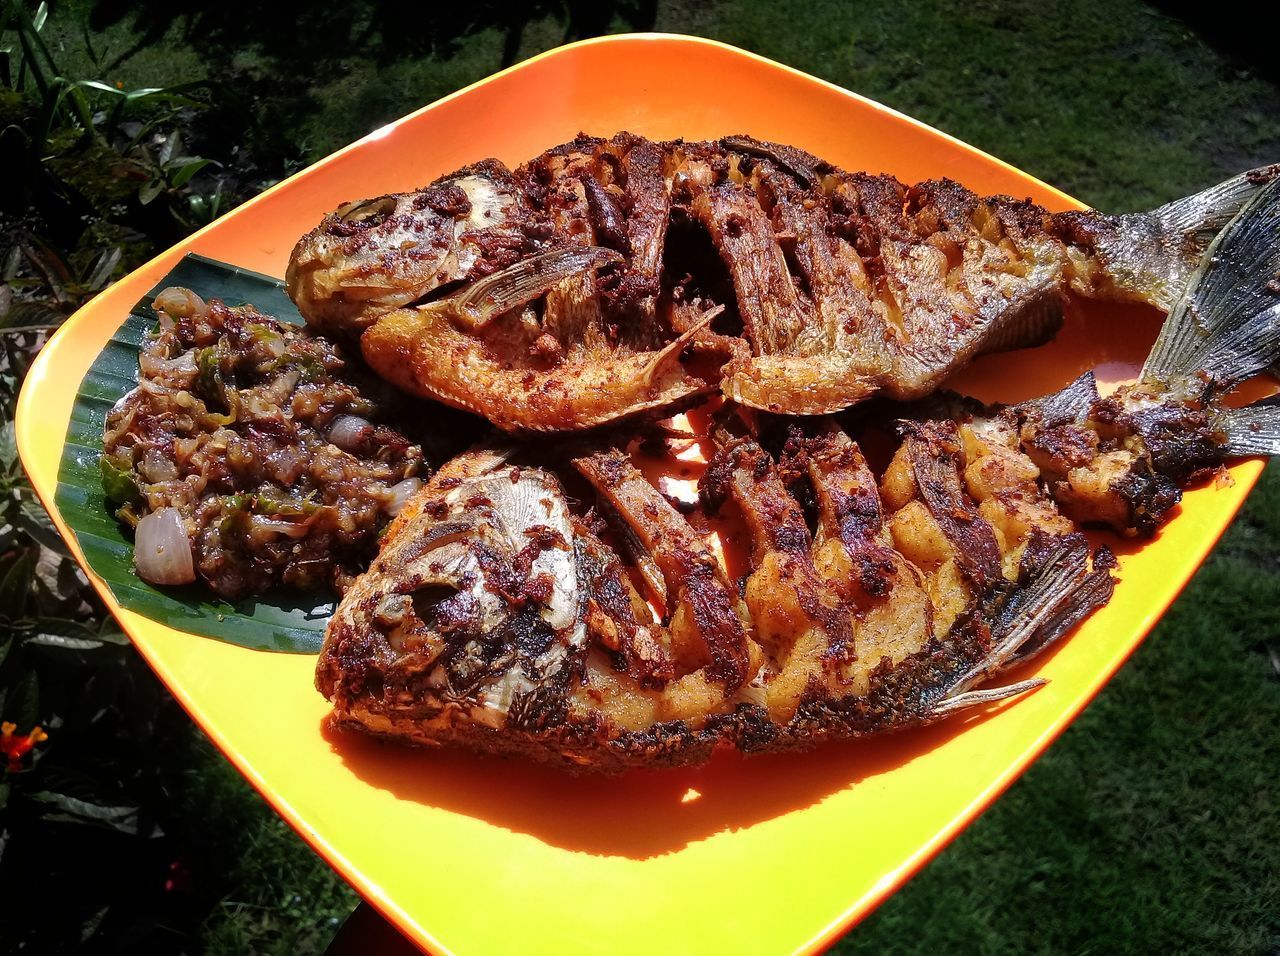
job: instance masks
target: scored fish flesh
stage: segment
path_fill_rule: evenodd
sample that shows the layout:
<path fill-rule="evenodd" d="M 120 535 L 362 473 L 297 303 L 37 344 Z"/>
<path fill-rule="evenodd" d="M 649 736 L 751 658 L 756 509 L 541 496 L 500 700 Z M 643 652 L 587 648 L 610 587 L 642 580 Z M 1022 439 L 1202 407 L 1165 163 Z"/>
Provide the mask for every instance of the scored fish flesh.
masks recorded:
<path fill-rule="evenodd" d="M 288 263 L 287 288 L 307 321 L 326 333 L 358 337 L 369 365 L 399 388 L 477 412 L 510 432 L 576 430 L 642 414 L 668 414 L 713 391 L 758 410 L 807 415 L 835 412 L 879 393 L 904 401 L 928 394 L 953 372 L 981 354 L 1043 343 L 1058 330 L 1066 297 L 1136 301 L 1169 310 L 1213 237 L 1250 197 L 1280 173 L 1280 165 L 1256 170 L 1148 213 L 1111 217 L 1091 210 L 1059 213 L 1007 196 L 981 197 L 947 178 L 906 186 L 891 176 L 847 172 L 800 149 L 739 136 L 711 142 L 656 142 L 622 132 L 610 139 L 581 136 L 511 171 L 494 159 L 475 164 L 419 190 L 343 205 L 300 241 Z"/>
<path fill-rule="evenodd" d="M 476 449 L 447 464 L 390 527 L 379 557 L 346 593 L 327 631 L 315 678 L 339 725 L 415 744 L 462 746 L 597 771 L 704 761 L 719 747 L 751 752 L 798 748 L 920 724 L 1031 689 L 1036 679 L 983 688 L 984 682 L 1043 651 L 1112 596 L 1114 558 L 1104 546 L 1091 552 L 1080 525 L 1104 525 L 1131 536 L 1150 535 L 1170 515 L 1184 485 L 1235 455 L 1280 453 L 1280 406 L 1270 402 L 1232 409 L 1221 401 L 1236 385 L 1280 360 L 1280 179 L 1258 193 L 1212 243 L 1170 315 L 1138 381 L 1101 398 L 1089 375 L 1038 401 L 996 408 L 948 395 L 906 408 L 897 424 L 900 443 L 877 480 L 857 440 L 832 417 L 774 420 L 785 440 L 771 440 L 751 413 L 724 415 L 712 434 L 717 448 L 700 481 L 701 509 L 739 521 L 750 541 L 749 572 L 736 582 L 695 527 L 618 447 Z M 600 507 L 584 513 L 573 500 L 594 495 Z M 619 552 L 647 558 L 629 566 Z"/>

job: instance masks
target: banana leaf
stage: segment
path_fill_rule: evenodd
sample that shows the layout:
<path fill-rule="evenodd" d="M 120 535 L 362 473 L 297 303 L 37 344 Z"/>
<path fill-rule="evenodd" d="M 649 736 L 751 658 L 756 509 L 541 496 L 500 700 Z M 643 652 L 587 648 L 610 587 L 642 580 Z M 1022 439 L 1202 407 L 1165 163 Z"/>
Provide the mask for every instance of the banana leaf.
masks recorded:
<path fill-rule="evenodd" d="M 148 584 L 134 573 L 132 537 L 114 517 L 114 508 L 106 501 L 99 469 L 105 417 L 111 406 L 137 385 L 139 350 L 144 337 L 158 322 L 151 305 L 156 294 L 171 286 L 185 286 L 205 298 L 218 298 L 230 305 L 251 303 L 262 312 L 297 325 L 303 321 L 278 280 L 198 255 L 188 255 L 135 306 L 86 374 L 77 392 L 59 471 L 56 504 L 77 538 L 89 567 L 106 582 L 120 606 L 178 630 L 255 649 L 315 654 L 335 604 L 331 594 L 278 593 L 228 603 L 198 584 L 161 590 Z"/>

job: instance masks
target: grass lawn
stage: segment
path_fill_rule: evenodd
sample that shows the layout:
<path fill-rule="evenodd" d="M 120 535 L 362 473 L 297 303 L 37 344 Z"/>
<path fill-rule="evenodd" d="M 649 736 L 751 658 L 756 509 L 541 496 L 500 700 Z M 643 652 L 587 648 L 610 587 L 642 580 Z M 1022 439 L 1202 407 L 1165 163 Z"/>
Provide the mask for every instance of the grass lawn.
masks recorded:
<path fill-rule="evenodd" d="M 1245 31 L 1257 29 L 1219 3 L 1195 23 L 1129 0 L 1059 4 L 1023 2 L 917 3 L 735 0 L 715 3 L 528 4 L 529 20 L 512 26 L 488 0 L 439 11 L 403 3 L 319 5 L 296 14 L 269 3 L 223 3 L 216 14 L 186 16 L 169 2 L 80 2 L 56 5 L 49 30 L 68 73 L 149 86 L 209 78 L 221 84 L 206 134 L 229 137 L 264 180 L 276 179 L 393 118 L 570 36 L 635 28 L 701 34 L 734 43 L 873 97 L 960 137 L 1107 211 L 1130 211 L 1167 201 L 1251 165 L 1280 159 L 1280 82 Z M 1280 732 L 1280 474 L 1271 469 L 1230 532 L 1155 632 L 1093 705 L 1007 794 L 908 886 L 838 944 L 836 953 L 1280 951 Z M 185 838 L 191 883 L 216 902 L 174 929 L 187 952 L 321 952 L 356 898 L 278 819 L 221 758 L 191 731 L 179 753 L 186 766 L 176 796 L 197 820 Z M 93 25 L 92 57 L 83 39 L 85 23 Z M 1207 34 L 1236 23 L 1236 35 Z"/>

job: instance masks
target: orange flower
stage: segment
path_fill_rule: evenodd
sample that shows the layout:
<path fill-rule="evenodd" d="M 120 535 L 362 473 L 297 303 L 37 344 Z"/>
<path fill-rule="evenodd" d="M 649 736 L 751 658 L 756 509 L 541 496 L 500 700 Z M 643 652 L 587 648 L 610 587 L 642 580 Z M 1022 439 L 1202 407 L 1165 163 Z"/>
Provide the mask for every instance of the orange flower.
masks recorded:
<path fill-rule="evenodd" d="M 17 727 L 14 722 L 0 722 L 0 754 L 7 758 L 8 771 L 14 772 L 22 770 L 22 758 L 33 749 L 35 745 L 48 739 L 48 735 L 38 725 L 25 735 L 16 734 Z"/>

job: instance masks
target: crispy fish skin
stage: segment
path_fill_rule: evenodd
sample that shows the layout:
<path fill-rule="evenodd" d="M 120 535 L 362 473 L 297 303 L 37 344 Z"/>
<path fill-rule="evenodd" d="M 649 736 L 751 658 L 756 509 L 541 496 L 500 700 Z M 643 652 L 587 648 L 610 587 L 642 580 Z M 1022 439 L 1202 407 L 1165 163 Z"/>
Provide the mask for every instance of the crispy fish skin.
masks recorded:
<path fill-rule="evenodd" d="M 692 328 L 676 334 L 660 321 L 657 308 L 667 212 L 666 188 L 656 144 L 623 135 L 606 142 L 584 137 L 549 152 L 513 173 L 492 159 L 443 178 L 422 190 L 340 209 L 300 242 L 291 259 L 286 284 L 307 321 L 329 331 L 359 336 L 366 361 L 384 378 L 406 391 L 480 414 L 510 432 L 578 430 L 648 413 L 666 413 L 715 390 L 716 382 L 692 373 L 683 361 L 685 349 L 709 319 L 695 318 Z M 471 293 L 471 311 L 457 307 Z M 487 296 L 472 294 L 487 283 Z"/>
<path fill-rule="evenodd" d="M 1113 557 L 1104 547 L 1094 554 L 1064 510 L 1079 503 L 1039 460 L 1053 449 L 1091 447 L 1063 439 L 1046 445 L 1044 430 L 1093 420 L 1070 411 L 1103 401 L 1077 383 L 1040 403 L 1004 408 L 945 398 L 934 403 L 931 417 L 902 420 L 900 448 L 878 482 L 855 441 L 829 418 L 794 425 L 778 460 L 751 437 L 724 440 L 701 481 L 706 508 L 736 507 L 751 538 L 750 570 L 739 587 L 727 580 L 692 527 L 616 448 L 581 457 L 574 464 L 657 562 L 669 593 L 662 618 L 653 619 L 625 566 L 595 528 L 571 515 L 557 480 L 547 471 L 480 450 L 444 468 L 388 531 L 382 554 L 344 599 L 326 634 L 316 684 L 333 703 L 335 725 L 422 746 L 459 746 L 494 755 L 520 756 L 592 773 L 703 762 L 722 748 L 750 753 L 789 750 L 914 726 L 1030 689 L 1035 681 L 988 689 L 976 685 L 1040 654 L 1111 597 Z M 1205 468 L 1230 453 L 1208 416 L 1193 443 Z M 536 518 L 507 519 L 491 488 L 501 488 L 510 502 L 537 502 Z M 817 531 L 812 536 L 792 490 L 798 480 L 817 507 Z M 1185 455 L 1155 457 L 1175 482 L 1197 470 Z M 538 574 L 558 561 L 555 590 Z M 1110 454 L 1093 445 L 1083 467 Z M 396 607 L 441 609 L 411 616 Z M 444 574 L 456 592 L 440 592 Z M 519 655 L 532 647 L 532 667 Z"/>
<path fill-rule="evenodd" d="M 621 349 L 581 349 L 578 355 L 549 364 L 535 360 L 516 365 L 507 358 L 514 350 L 497 347 L 462 330 L 447 313 L 428 307 L 416 309 L 396 309 L 384 315 L 362 335 L 362 349 L 371 366 L 391 383 L 408 392 L 480 414 L 507 432 L 566 431 L 596 426 L 647 413 L 669 414 L 714 390 L 715 385 L 690 374 L 678 360 L 685 341 L 678 339 L 661 351 L 629 353 Z M 526 354 L 536 351 L 545 333 L 526 331 L 523 317 L 507 315 L 498 319 L 486 333 L 490 342 L 506 337 L 526 340 Z"/>
<path fill-rule="evenodd" d="M 1076 455 L 1087 469 L 1107 460 L 1105 443 L 1045 437 L 1049 429 L 1093 429 L 1099 399 L 1091 384 L 1080 382 L 1038 403 L 998 408 L 945 396 L 900 423 L 901 444 L 879 481 L 854 440 L 829 417 L 796 423 L 777 457 L 751 437 L 723 438 L 700 484 L 705 509 L 735 508 L 750 536 L 750 569 L 740 584 L 730 581 L 693 528 L 617 448 L 595 452 L 572 463 L 660 569 L 668 595 L 656 619 L 598 524 L 574 516 L 554 474 L 481 449 L 443 468 L 390 528 L 379 557 L 343 600 L 327 631 L 316 686 L 332 701 L 334 725 L 418 745 L 464 747 L 488 754 L 525 757 L 588 773 L 698 763 L 724 748 L 749 753 L 792 750 L 925 724 L 1032 688 L 1036 680 L 982 690 L 978 685 L 1046 650 L 1112 596 L 1114 559 L 1105 547 L 1093 553 L 1068 514 L 1081 508 L 1081 491 L 1060 480 L 1048 456 Z M 1175 455 L 1150 455 L 1162 482 L 1179 483 L 1230 453 L 1210 413 Z M 1083 518 L 1141 534 L 1123 484 L 1091 486 L 1098 502 Z M 815 507 L 818 528 L 811 534 L 796 494 L 798 484 Z M 1126 445 L 1143 440 L 1139 421 Z M 1117 497 L 1129 510 L 1109 511 Z"/>
<path fill-rule="evenodd" d="M 675 408 L 715 388 L 739 404 L 777 413 L 815 415 L 839 411 L 877 394 L 908 401 L 930 394 L 949 375 L 981 354 L 1047 342 L 1061 324 L 1063 301 L 1070 296 L 1144 302 L 1167 311 L 1175 302 L 1209 242 L 1250 197 L 1280 173 L 1280 165 L 1259 169 L 1148 213 L 1110 217 L 1094 211 L 1058 213 L 1006 196 L 981 197 L 947 178 L 907 186 L 890 176 L 848 172 L 794 147 L 735 135 L 711 142 L 656 142 L 623 132 L 609 139 L 579 135 L 513 171 L 491 159 L 441 178 L 423 190 L 345 205 L 299 242 L 290 263 L 287 285 L 306 320 L 328 331 L 361 336 L 365 359 L 398 387 L 475 411 L 511 432 L 572 431 Z M 584 260 L 522 299 L 492 295 L 484 329 L 460 319 L 447 303 L 486 276 L 565 248 L 609 250 L 613 259 Z M 676 224 L 699 231 L 716 261 L 690 261 L 670 239 Z"/>

